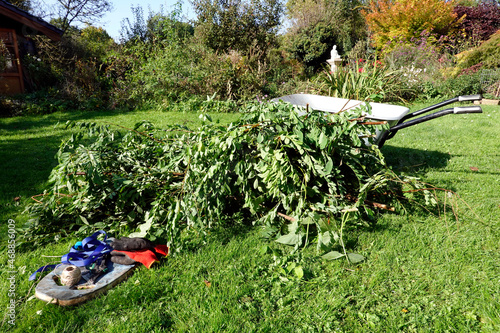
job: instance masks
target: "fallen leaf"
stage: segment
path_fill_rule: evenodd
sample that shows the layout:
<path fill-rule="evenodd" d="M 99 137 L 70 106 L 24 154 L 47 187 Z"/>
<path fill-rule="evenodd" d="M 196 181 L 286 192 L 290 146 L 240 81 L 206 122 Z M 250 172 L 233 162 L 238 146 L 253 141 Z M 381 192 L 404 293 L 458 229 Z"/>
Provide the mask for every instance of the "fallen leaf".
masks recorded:
<path fill-rule="evenodd" d="M 21 197 L 15 197 L 14 200 L 16 202 L 20 201 L 21 199 Z"/>
<path fill-rule="evenodd" d="M 253 300 L 253 298 L 249 296 L 245 296 L 241 298 L 241 302 L 243 303 L 252 302 Z"/>
<path fill-rule="evenodd" d="M 204 282 L 207 287 L 211 287 L 211 282 L 210 282 L 206 280 L 204 280 Z"/>
<path fill-rule="evenodd" d="M 474 171 L 478 171 L 480 170 L 476 167 L 470 167 L 470 170 Z"/>

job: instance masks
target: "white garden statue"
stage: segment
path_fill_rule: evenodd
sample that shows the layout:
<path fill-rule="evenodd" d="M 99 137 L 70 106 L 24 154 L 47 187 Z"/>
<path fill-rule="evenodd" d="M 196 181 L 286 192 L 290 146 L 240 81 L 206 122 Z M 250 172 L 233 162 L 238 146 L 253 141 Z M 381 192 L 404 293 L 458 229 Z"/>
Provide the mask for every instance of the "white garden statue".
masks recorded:
<path fill-rule="evenodd" d="M 328 64 L 330 64 L 331 68 L 331 72 L 335 72 L 337 68 L 337 67 L 341 65 L 342 60 L 340 56 L 337 51 L 337 47 L 335 44 L 332 48 L 331 53 L 331 57 L 328 61 L 327 59 Z"/>
<path fill-rule="evenodd" d="M 337 51 L 337 47 L 335 44 L 332 48 L 331 53 L 331 59 L 335 59 L 340 58 L 340 57 Z"/>

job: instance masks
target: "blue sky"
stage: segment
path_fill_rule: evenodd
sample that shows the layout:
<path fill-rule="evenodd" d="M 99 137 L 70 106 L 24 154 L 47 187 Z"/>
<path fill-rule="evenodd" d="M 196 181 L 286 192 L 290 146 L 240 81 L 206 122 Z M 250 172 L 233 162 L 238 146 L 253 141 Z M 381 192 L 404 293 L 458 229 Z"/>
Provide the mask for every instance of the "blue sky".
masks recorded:
<path fill-rule="evenodd" d="M 113 5 L 113 10 L 105 15 L 100 22 L 95 23 L 94 25 L 103 27 L 108 33 L 112 37 L 116 40 L 120 37 L 121 23 L 125 18 L 130 18 L 132 21 L 132 15 L 131 6 L 136 7 L 140 5 L 143 9 L 146 19 L 149 12 L 149 8 L 154 12 L 159 12 L 162 7 L 164 12 L 171 12 L 178 0 L 145 0 L 141 1 L 135 0 L 110 0 Z M 195 16 L 187 1 L 183 1 L 182 10 L 183 8 L 183 16 L 190 18 L 194 18 Z M 39 0 L 39 3 L 44 6 L 43 11 L 50 12 L 50 7 L 58 2 L 55 0 Z"/>

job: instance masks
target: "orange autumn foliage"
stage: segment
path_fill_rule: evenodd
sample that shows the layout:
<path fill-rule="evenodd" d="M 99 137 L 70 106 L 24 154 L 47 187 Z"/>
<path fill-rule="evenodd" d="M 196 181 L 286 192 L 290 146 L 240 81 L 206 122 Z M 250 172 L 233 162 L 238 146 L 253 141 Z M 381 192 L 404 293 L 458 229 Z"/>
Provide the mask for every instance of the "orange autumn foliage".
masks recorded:
<path fill-rule="evenodd" d="M 372 0 L 368 6 L 369 10 L 363 10 L 362 13 L 366 20 L 374 43 L 377 48 L 382 49 L 390 41 L 408 41 L 413 37 L 418 37 L 424 30 L 438 36 L 444 35 L 448 35 L 453 32 L 458 23 L 457 16 L 453 11 L 455 5 L 455 1 L 433 0 Z"/>

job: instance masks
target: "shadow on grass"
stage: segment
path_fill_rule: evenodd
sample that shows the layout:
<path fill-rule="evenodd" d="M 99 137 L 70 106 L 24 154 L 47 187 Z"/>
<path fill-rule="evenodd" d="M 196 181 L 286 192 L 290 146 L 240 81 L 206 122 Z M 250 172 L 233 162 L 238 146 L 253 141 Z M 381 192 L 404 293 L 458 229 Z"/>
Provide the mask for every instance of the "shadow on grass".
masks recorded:
<path fill-rule="evenodd" d="M 423 150 L 390 146 L 391 145 L 385 145 L 381 150 L 385 157 L 388 165 L 392 166 L 396 172 L 416 172 L 414 173 L 424 172 L 430 168 L 445 168 L 451 157 L 449 154 L 430 150 Z"/>

